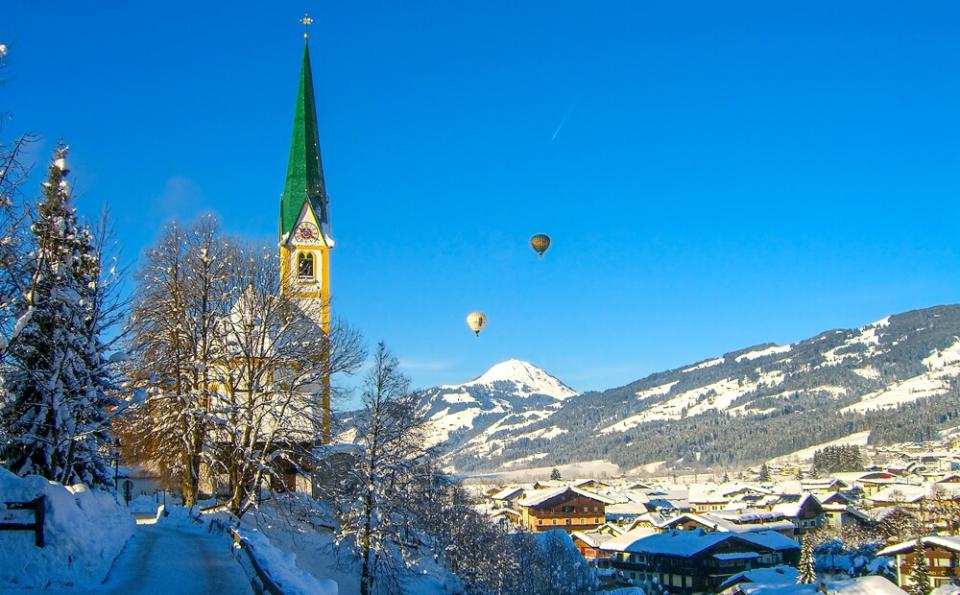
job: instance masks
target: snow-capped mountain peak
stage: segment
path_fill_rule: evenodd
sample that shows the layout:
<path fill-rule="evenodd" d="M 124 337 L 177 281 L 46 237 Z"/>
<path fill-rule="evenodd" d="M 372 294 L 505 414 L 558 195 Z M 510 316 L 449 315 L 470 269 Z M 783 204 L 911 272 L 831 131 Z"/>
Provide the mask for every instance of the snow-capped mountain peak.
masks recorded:
<path fill-rule="evenodd" d="M 512 431 L 546 418 L 559 408 L 564 401 L 578 394 L 558 379 L 530 363 L 515 358 L 495 365 L 476 378 L 463 384 L 438 386 L 421 391 L 423 407 L 432 424 L 432 431 L 428 440 L 430 444 L 448 443 L 449 452 L 455 452 L 465 444 L 496 445 L 495 434 Z M 544 431 L 537 435 L 550 440 L 557 434 Z"/>
<path fill-rule="evenodd" d="M 510 359 L 496 364 L 474 380 L 464 384 L 464 386 L 492 385 L 499 382 L 506 382 L 516 384 L 522 393 L 546 395 L 560 400 L 575 396 L 577 393 L 558 379 L 530 363 L 516 359 Z"/>

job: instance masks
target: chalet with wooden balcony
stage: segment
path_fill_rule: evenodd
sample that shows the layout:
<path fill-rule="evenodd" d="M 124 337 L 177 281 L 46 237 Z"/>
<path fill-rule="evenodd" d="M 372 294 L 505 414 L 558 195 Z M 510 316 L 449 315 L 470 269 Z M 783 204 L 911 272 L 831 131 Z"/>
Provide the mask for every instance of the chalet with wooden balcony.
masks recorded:
<path fill-rule="evenodd" d="M 517 503 L 521 513 L 520 524 L 534 532 L 562 529 L 568 532 L 593 530 L 605 523 L 605 507 L 614 502 L 608 498 L 592 492 L 569 486 L 565 486 L 549 490 L 539 490 L 532 493 Z"/>
<path fill-rule="evenodd" d="M 930 535 L 922 538 L 925 556 L 927 560 L 930 587 L 934 589 L 942 586 L 949 585 L 960 575 L 960 537 L 954 536 L 948 536 Z M 916 555 L 916 540 L 910 540 L 890 546 L 878 552 L 877 556 L 895 556 L 897 565 L 897 585 L 906 590 L 911 584 L 911 573 Z"/>

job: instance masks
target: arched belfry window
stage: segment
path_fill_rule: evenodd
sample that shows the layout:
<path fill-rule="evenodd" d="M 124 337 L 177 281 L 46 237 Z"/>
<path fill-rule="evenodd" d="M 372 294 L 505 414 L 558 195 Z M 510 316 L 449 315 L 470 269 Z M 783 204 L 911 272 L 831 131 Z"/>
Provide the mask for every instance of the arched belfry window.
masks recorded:
<path fill-rule="evenodd" d="M 315 265 L 314 256 L 312 253 L 302 252 L 298 254 L 297 261 L 298 278 L 303 281 L 313 281 L 315 278 Z"/>

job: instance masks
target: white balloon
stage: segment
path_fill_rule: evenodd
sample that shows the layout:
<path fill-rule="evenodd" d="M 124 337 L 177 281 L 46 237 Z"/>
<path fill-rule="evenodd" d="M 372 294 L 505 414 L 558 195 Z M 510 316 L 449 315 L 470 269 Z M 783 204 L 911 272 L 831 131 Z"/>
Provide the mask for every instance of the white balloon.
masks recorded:
<path fill-rule="evenodd" d="M 466 322 L 469 328 L 477 335 L 479 335 L 480 331 L 486 326 L 487 318 L 485 314 L 476 310 L 467 315 Z"/>

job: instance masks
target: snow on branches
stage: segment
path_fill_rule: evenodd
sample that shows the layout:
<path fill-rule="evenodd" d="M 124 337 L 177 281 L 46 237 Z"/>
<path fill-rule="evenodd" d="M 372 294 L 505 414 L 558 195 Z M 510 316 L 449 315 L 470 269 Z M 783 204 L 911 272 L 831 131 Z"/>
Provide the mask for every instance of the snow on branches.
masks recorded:
<path fill-rule="evenodd" d="M 107 287 L 100 284 L 102 252 L 90 229 L 78 223 L 65 182 L 67 146 L 59 145 L 50 166 L 41 201 L 31 230 L 33 250 L 23 263 L 31 278 L 12 341 L 4 354 L 7 366 L 4 382 L 8 397 L 1 419 L 8 439 L 2 454 L 6 466 L 19 475 L 38 474 L 63 484 L 84 483 L 103 486 L 112 482 L 102 448 L 109 438 L 110 410 L 117 408 L 115 374 L 106 352 L 109 345 L 101 338 L 114 319 Z"/>

